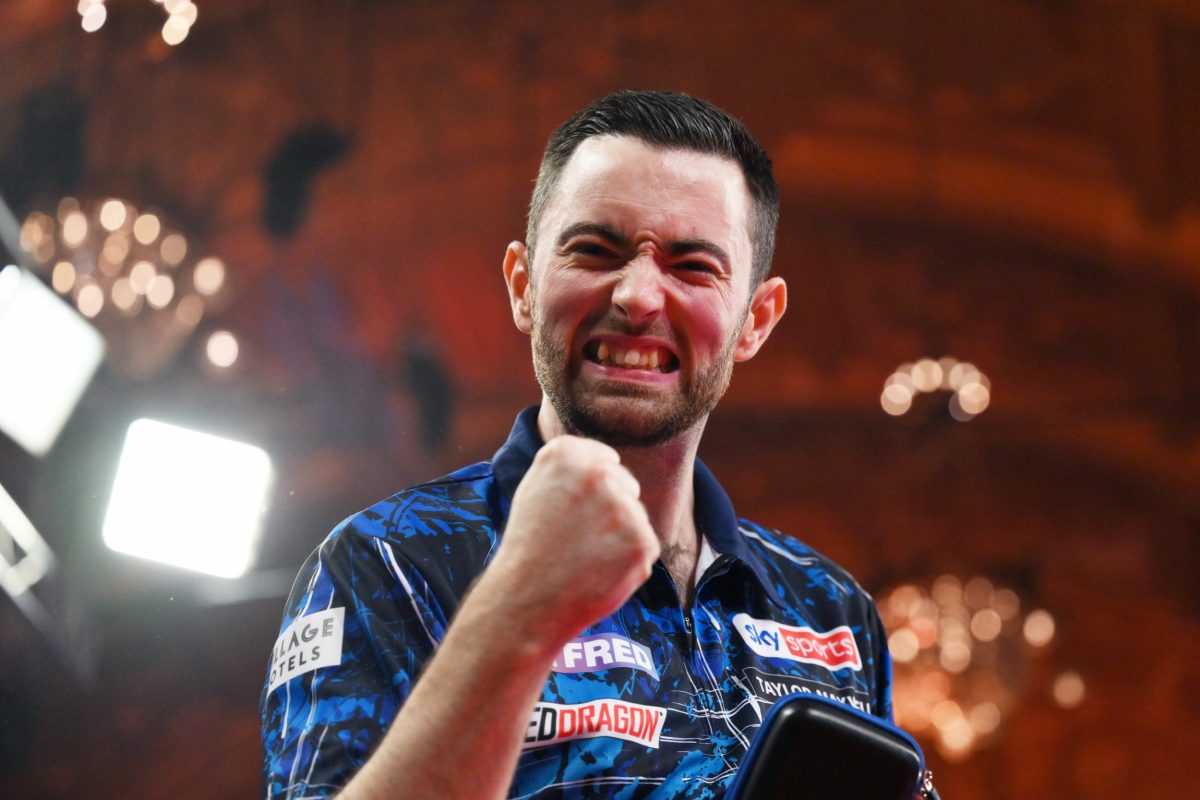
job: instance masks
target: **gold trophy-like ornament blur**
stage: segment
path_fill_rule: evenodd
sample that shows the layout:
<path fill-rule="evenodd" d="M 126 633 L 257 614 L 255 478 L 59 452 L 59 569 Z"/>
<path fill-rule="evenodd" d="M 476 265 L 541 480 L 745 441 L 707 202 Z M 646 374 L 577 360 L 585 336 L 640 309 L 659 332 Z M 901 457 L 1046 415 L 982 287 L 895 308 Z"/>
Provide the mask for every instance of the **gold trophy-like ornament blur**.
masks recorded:
<path fill-rule="evenodd" d="M 20 242 L 54 290 L 70 302 L 106 337 L 110 361 L 128 376 L 145 380 L 165 368 L 197 327 L 203 317 L 226 302 L 228 295 L 225 264 L 211 255 L 197 256 L 197 238 L 187 236 L 160 211 L 140 210 L 117 197 L 88 202 L 65 197 L 53 211 L 34 211 L 27 216 L 20 231 Z"/>
<path fill-rule="evenodd" d="M 1055 621 L 1045 609 L 1024 610 L 1019 594 L 980 575 L 964 581 L 953 575 L 942 575 L 927 588 L 909 582 L 895 587 L 880 597 L 879 610 L 889 634 L 889 647 L 894 663 L 894 710 L 897 724 L 926 740 L 931 740 L 939 754 L 951 761 L 960 761 L 995 739 L 1026 694 L 1032 678 L 1034 661 L 1055 638 Z M 1073 672 L 1063 672 L 1053 681 L 1052 698 L 1063 708 L 1073 708 L 1083 701 L 1084 688 L 1081 676 Z"/>

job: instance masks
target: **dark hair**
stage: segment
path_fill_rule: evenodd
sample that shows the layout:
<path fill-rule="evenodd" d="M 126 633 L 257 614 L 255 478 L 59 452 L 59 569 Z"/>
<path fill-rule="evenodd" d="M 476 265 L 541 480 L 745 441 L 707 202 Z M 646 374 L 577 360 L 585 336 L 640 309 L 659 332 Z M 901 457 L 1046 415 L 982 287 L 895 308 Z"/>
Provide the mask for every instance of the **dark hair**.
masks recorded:
<path fill-rule="evenodd" d="M 753 248 L 752 287 L 769 275 L 779 211 L 778 190 L 769 156 L 740 122 L 712 104 L 680 93 L 664 92 L 621 91 L 596 101 L 567 120 L 550 138 L 543 155 L 529 210 L 526 239 L 530 251 L 534 250 L 538 225 L 568 161 L 580 144 L 588 138 L 607 135 L 631 136 L 656 147 L 685 149 L 730 159 L 738 164 L 745 179 L 752 203 L 749 235 Z"/>

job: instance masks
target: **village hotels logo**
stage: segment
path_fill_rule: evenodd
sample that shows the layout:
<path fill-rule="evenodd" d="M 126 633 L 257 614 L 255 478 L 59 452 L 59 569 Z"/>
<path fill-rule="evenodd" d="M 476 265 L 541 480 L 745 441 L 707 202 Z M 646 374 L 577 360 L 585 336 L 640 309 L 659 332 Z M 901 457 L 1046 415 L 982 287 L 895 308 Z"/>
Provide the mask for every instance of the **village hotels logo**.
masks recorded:
<path fill-rule="evenodd" d="M 272 652 L 272 659 L 268 687 L 268 693 L 295 677 L 322 667 L 335 666 L 341 663 L 344 621 L 344 608 L 338 607 L 297 618 L 279 635 Z"/>

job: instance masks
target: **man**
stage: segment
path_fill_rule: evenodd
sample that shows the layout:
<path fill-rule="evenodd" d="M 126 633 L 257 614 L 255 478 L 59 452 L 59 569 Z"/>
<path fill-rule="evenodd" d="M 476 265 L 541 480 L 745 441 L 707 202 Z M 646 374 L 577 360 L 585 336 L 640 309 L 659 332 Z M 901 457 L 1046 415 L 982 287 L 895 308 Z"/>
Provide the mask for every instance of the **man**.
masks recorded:
<path fill-rule="evenodd" d="M 736 517 L 724 491 L 695 455 L 707 417 L 727 387 L 734 363 L 754 357 L 786 309 L 786 284 L 768 274 L 779 206 L 769 158 L 738 122 L 706 103 L 682 95 L 622 92 L 598 101 L 561 126 L 547 146 L 531 206 L 526 243 L 510 243 L 502 265 L 515 324 L 530 337 L 543 402 L 519 416 L 510 438 L 493 459 L 399 494 L 345 521 L 313 554 L 295 584 L 262 703 L 268 796 L 374 798 L 621 797 L 721 797 L 769 705 L 788 691 L 816 692 L 885 718 L 890 717 L 890 670 L 884 633 L 870 599 L 845 572 L 796 540 Z"/>

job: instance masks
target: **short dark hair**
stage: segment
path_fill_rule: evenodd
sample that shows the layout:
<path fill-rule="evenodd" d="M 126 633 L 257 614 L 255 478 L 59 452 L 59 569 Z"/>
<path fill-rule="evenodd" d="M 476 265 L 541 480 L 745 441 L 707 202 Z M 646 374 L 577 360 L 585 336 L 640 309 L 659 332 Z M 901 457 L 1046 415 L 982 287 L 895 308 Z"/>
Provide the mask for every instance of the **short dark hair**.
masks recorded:
<path fill-rule="evenodd" d="M 779 212 L 779 197 L 770 159 L 762 147 L 738 120 L 710 103 L 681 93 L 665 92 L 620 91 L 596 101 L 567 120 L 550 138 L 543 155 L 529 210 L 525 242 L 532 253 L 536 245 L 537 227 L 559 181 L 562 171 L 577 148 L 588 138 L 609 135 L 634 137 L 652 146 L 690 150 L 734 160 L 742 170 L 752 203 L 749 234 L 753 248 L 752 287 L 765 279 L 770 271 Z"/>

